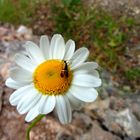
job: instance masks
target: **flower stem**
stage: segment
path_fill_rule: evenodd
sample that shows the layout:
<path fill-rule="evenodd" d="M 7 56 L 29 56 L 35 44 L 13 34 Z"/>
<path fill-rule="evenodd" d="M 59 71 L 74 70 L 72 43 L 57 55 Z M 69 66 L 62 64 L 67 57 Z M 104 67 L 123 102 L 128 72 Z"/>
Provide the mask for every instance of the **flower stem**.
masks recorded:
<path fill-rule="evenodd" d="M 26 140 L 30 140 L 30 132 L 32 128 L 36 125 L 36 123 L 40 121 L 45 115 L 40 115 L 36 117 L 29 126 L 26 131 Z"/>

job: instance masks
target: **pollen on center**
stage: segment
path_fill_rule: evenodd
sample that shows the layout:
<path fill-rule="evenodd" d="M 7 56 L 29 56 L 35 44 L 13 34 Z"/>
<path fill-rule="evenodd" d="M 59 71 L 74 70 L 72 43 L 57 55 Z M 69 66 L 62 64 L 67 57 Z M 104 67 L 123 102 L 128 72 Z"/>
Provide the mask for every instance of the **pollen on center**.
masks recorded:
<path fill-rule="evenodd" d="M 33 75 L 33 82 L 36 89 L 41 93 L 45 95 L 61 95 L 65 94 L 68 89 L 69 89 L 72 79 L 72 71 L 70 71 L 70 69 L 68 65 L 65 61 L 59 60 L 55 60 L 55 59 L 53 60 L 48 60 L 39 65 L 36 69 Z"/>

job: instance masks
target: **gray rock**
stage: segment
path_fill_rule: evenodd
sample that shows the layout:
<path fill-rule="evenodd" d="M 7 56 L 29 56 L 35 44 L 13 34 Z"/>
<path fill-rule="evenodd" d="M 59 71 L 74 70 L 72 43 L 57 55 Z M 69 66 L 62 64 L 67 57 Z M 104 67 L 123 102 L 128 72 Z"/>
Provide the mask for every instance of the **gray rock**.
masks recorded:
<path fill-rule="evenodd" d="M 91 139 L 84 139 L 87 140 L 121 140 L 118 136 L 114 135 L 111 133 L 102 129 L 100 126 L 100 124 L 98 122 L 94 121 L 93 124 L 93 126 L 91 130 Z"/>
<path fill-rule="evenodd" d="M 137 138 L 131 137 L 126 136 L 125 138 L 124 136 L 124 140 L 139 140 Z"/>
<path fill-rule="evenodd" d="M 20 25 L 18 29 L 17 28 L 17 33 L 23 35 L 32 35 L 32 30 L 23 25 Z"/>
<path fill-rule="evenodd" d="M 118 112 L 114 110 L 106 110 L 104 118 L 103 124 L 108 130 L 109 131 L 110 131 L 116 134 L 116 135 L 123 136 L 125 135 L 125 132 L 123 131 L 123 127 L 119 124 L 116 122 L 116 116 Z"/>
<path fill-rule="evenodd" d="M 134 137 L 140 137 L 140 123 L 132 113 L 129 109 L 125 109 L 125 110 L 118 113 L 116 117 L 116 122 L 122 126 L 127 134 Z"/>
<path fill-rule="evenodd" d="M 92 126 L 92 119 L 87 115 L 83 113 L 77 112 L 76 111 L 73 115 L 74 120 L 73 123 L 77 126 L 78 126 L 80 134 L 82 131 L 82 133 L 86 133 Z"/>
<path fill-rule="evenodd" d="M 123 109 L 127 107 L 127 105 L 126 101 L 122 98 L 117 98 L 113 96 L 110 98 L 110 103 L 109 107 L 114 110 L 118 110 L 118 111 Z"/>
<path fill-rule="evenodd" d="M 10 58 L 8 59 L 13 60 L 13 58 L 17 52 L 18 54 L 19 52 L 24 50 L 23 44 L 26 42 L 22 41 L 14 40 L 16 41 L 5 42 L 4 44 L 6 48 L 6 55 Z"/>
<path fill-rule="evenodd" d="M 1 113 L 2 105 L 2 99 L 3 89 L 4 88 L 0 87 L 0 111 Z"/>
<path fill-rule="evenodd" d="M 64 133 L 58 133 L 56 137 L 56 140 L 75 140 L 74 136 Z"/>
<path fill-rule="evenodd" d="M 140 121 L 140 104 L 136 103 L 133 103 L 131 107 L 131 109 L 136 118 Z"/>
<path fill-rule="evenodd" d="M 105 126 L 108 130 L 113 132 L 118 135 L 124 136 L 126 135 L 131 136 L 137 138 L 135 137 L 140 137 L 140 123 L 132 113 L 129 108 L 128 110 L 128 108 L 124 110 L 119 112 L 111 110 L 107 110 L 106 113 L 106 115 L 104 119 L 104 124 Z"/>
<path fill-rule="evenodd" d="M 76 137 L 75 135 L 76 140 L 121 140 L 121 138 L 116 135 L 115 136 L 112 132 L 108 132 L 110 131 L 104 129 L 103 127 L 102 129 L 101 123 L 100 121 L 96 121 L 91 119 L 88 115 L 78 112 L 74 113 L 74 119 L 73 117 L 74 121 L 73 122 L 78 129 L 77 132 L 79 133 Z"/>
<path fill-rule="evenodd" d="M 2 102 L 3 90 L 4 92 L 3 87 L 3 80 L 0 74 L 0 112 L 1 114 L 2 106 Z"/>

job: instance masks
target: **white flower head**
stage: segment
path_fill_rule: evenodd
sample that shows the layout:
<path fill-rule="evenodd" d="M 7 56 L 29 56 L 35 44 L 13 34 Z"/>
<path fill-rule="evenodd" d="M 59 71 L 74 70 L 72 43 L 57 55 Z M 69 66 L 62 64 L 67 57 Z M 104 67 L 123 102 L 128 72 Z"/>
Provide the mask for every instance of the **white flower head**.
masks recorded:
<path fill-rule="evenodd" d="M 40 43 L 39 47 L 32 42 L 28 41 L 25 45 L 26 50 L 27 54 L 20 53 L 15 55 L 15 60 L 18 65 L 10 70 L 10 77 L 6 81 L 6 85 L 11 88 L 16 89 L 16 90 L 10 97 L 10 102 L 13 106 L 17 106 L 17 111 L 21 114 L 27 113 L 25 120 L 29 123 L 31 121 L 40 114 L 47 114 L 55 110 L 61 123 L 64 124 L 71 122 L 72 114 L 72 110 L 80 107 L 83 102 L 93 102 L 97 98 L 98 94 L 95 88 L 101 86 L 101 80 L 97 71 L 95 70 L 98 66 L 98 64 L 94 62 L 85 62 L 89 54 L 88 49 L 83 47 L 75 51 L 75 43 L 73 40 L 69 40 L 65 43 L 63 37 L 59 34 L 55 34 L 52 38 L 50 42 L 47 36 L 41 36 Z"/>

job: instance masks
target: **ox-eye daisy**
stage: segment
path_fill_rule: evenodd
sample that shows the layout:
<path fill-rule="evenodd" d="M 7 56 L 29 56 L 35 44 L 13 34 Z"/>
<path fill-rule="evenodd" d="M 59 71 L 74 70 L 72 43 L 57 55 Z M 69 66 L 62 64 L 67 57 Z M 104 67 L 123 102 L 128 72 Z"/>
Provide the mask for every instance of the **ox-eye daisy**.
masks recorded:
<path fill-rule="evenodd" d="M 15 61 L 18 65 L 10 70 L 10 77 L 6 81 L 6 85 L 11 88 L 16 89 L 16 90 L 10 97 L 10 103 L 15 106 L 17 106 L 17 111 L 21 114 L 27 113 L 25 120 L 28 122 L 32 121 L 34 118 L 41 114 L 47 114 L 55 110 L 61 123 L 65 124 L 71 122 L 72 114 L 72 110 L 77 108 L 84 102 L 92 102 L 97 98 L 98 94 L 95 88 L 101 85 L 101 80 L 98 73 L 95 69 L 99 66 L 94 62 L 85 62 L 89 54 L 88 49 L 83 47 L 75 51 L 75 43 L 73 40 L 69 40 L 65 43 L 63 37 L 59 34 L 55 34 L 52 38 L 50 42 L 47 36 L 41 36 L 40 43 L 39 47 L 32 42 L 28 41 L 25 45 L 26 50 L 27 54 L 20 53 L 15 56 Z"/>

